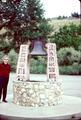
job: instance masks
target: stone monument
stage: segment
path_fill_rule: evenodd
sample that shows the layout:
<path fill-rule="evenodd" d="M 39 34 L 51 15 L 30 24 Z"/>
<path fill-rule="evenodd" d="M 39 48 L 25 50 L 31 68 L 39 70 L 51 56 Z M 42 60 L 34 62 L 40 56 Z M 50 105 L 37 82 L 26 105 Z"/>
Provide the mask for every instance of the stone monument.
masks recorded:
<path fill-rule="evenodd" d="M 14 80 L 13 85 L 13 102 L 18 105 L 24 106 L 28 106 L 28 107 L 32 106 L 32 107 L 49 106 L 53 106 L 58 104 L 62 102 L 62 95 L 61 80 L 59 78 L 59 74 L 57 58 L 56 49 L 56 45 L 53 43 L 47 43 L 46 48 L 47 46 L 47 76 L 47 80 L 45 81 L 41 81 L 39 80 L 35 81 L 31 81 L 30 78 L 29 62 L 31 58 L 29 58 L 29 53 L 30 55 L 29 48 L 29 44 L 27 45 L 21 45 L 20 48 L 19 56 L 18 60 L 16 76 L 16 80 Z"/>

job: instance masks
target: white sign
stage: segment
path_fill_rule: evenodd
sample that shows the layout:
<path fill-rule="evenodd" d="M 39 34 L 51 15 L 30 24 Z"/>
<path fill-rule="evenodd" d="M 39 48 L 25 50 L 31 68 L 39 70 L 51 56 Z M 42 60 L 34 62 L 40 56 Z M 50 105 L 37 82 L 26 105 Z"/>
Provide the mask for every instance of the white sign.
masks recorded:
<path fill-rule="evenodd" d="M 48 43 L 47 46 L 47 55 L 48 53 L 47 58 L 47 76 L 48 80 L 56 80 L 57 76 L 58 78 L 59 72 L 58 67 L 57 56 L 56 51 L 56 47 L 55 43 Z"/>
<path fill-rule="evenodd" d="M 29 68 L 28 59 L 29 49 L 29 45 L 21 45 L 20 47 L 19 58 L 18 59 L 17 70 L 16 75 L 17 73 L 17 79 L 21 81 L 24 81 L 29 80 Z"/>

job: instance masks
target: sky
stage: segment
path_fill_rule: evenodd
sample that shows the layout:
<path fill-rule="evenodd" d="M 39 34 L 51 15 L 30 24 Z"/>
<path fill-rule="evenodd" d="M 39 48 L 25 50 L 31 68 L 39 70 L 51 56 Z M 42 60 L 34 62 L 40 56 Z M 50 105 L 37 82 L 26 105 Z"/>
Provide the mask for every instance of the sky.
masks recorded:
<path fill-rule="evenodd" d="M 71 16 L 71 13 L 77 12 L 80 13 L 80 4 L 79 0 L 41 0 L 42 4 L 43 2 L 43 7 L 45 11 L 45 17 L 47 18 L 51 18 L 61 16 L 65 15 L 63 16 Z"/>

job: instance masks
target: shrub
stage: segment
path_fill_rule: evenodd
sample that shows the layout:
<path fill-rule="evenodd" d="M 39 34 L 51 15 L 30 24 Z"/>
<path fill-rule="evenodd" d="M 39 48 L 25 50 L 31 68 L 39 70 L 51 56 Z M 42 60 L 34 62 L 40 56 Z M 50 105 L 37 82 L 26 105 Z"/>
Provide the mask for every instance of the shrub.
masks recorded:
<path fill-rule="evenodd" d="M 78 49 L 78 47 L 81 43 L 81 35 L 80 34 L 81 30 L 80 29 L 81 27 L 76 25 L 72 23 L 73 24 L 67 25 L 65 25 L 59 28 L 59 31 L 55 32 L 53 36 L 51 41 L 57 44 L 57 48 L 59 51 L 60 48 L 73 46 L 75 49 Z"/>
<path fill-rule="evenodd" d="M 77 75 L 81 74 L 81 65 L 75 64 L 68 66 L 63 66 L 59 67 L 60 74 L 73 75 Z"/>
<path fill-rule="evenodd" d="M 46 58 L 42 57 L 36 57 L 37 59 L 32 58 L 30 62 L 30 72 L 36 74 L 42 74 L 46 73 Z"/>
<path fill-rule="evenodd" d="M 2 56 L 3 58 L 4 54 L 1 50 L 0 55 L 0 63 L 2 60 Z"/>
<path fill-rule="evenodd" d="M 16 53 L 14 49 L 12 49 L 8 54 L 10 58 L 11 70 L 14 71 L 16 70 L 17 62 L 18 58 L 18 54 Z"/>
<path fill-rule="evenodd" d="M 81 75 L 81 63 L 79 66 L 79 75 Z"/>
<path fill-rule="evenodd" d="M 58 51 L 57 55 L 58 53 L 58 62 L 60 66 L 65 65 L 71 65 L 76 62 L 77 63 L 81 62 L 80 61 L 81 52 L 80 54 L 80 52 L 71 47 L 64 47 L 66 48 L 62 48 Z"/>

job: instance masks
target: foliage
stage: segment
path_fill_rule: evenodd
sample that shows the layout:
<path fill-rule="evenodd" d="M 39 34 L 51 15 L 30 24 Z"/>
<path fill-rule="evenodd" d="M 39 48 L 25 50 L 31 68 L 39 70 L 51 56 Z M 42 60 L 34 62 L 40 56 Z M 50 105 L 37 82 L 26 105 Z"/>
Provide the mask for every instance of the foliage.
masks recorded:
<path fill-rule="evenodd" d="M 76 63 L 76 64 L 71 65 L 67 66 L 60 66 L 59 68 L 60 74 L 64 74 L 63 75 L 65 74 L 68 75 L 81 75 L 81 63 L 80 65 Z"/>
<path fill-rule="evenodd" d="M 3 58 L 4 54 L 1 50 L 0 55 L 0 63 L 2 60 L 2 56 Z"/>
<path fill-rule="evenodd" d="M 66 48 L 61 48 L 58 52 L 57 54 L 58 56 L 59 70 L 60 74 L 74 75 L 78 75 L 81 74 L 81 52 L 74 49 L 75 48 L 69 47 L 64 47 Z"/>
<path fill-rule="evenodd" d="M 71 13 L 71 16 L 77 18 L 81 17 L 80 16 L 78 12 L 73 12 L 75 13 Z"/>
<path fill-rule="evenodd" d="M 30 72 L 34 74 L 40 74 L 38 73 L 42 74 L 46 73 L 46 58 L 44 57 L 37 57 L 37 59 L 35 58 L 36 59 L 33 58 L 31 59 L 30 64 Z"/>
<path fill-rule="evenodd" d="M 68 17 L 66 16 L 58 16 L 57 18 L 58 20 L 62 19 L 66 19 Z"/>
<path fill-rule="evenodd" d="M 60 66 L 66 65 L 66 66 L 74 64 L 76 61 L 76 63 L 80 63 L 80 61 L 81 53 L 73 48 L 71 47 L 64 47 L 66 48 L 61 48 L 58 52 L 58 62 Z"/>
<path fill-rule="evenodd" d="M 5 54 L 9 52 L 11 48 L 11 44 L 10 46 L 11 43 L 8 39 L 8 37 L 4 37 L 4 35 L 1 35 L 0 38 L 0 51 L 3 51 Z"/>
<path fill-rule="evenodd" d="M 56 33 L 54 34 L 52 40 L 51 41 L 56 43 L 57 45 L 57 49 L 59 49 L 63 47 L 71 47 L 69 46 L 76 48 L 74 49 L 78 49 L 78 48 L 81 43 L 81 33 L 80 35 L 81 30 L 80 32 L 81 26 L 78 26 L 74 24 L 70 24 L 69 26 L 65 25 L 62 27 L 60 27 L 58 32 L 54 32 Z"/>
<path fill-rule="evenodd" d="M 9 58 L 10 58 L 11 70 L 14 71 L 16 70 L 17 65 L 18 55 L 13 48 L 8 54 Z"/>
<path fill-rule="evenodd" d="M 16 49 L 16 50 L 19 49 L 20 45 L 24 43 L 27 43 L 28 40 L 33 40 L 39 37 L 48 38 L 46 37 L 50 31 L 49 26 L 47 22 L 44 17 L 44 11 L 42 7 L 43 6 L 41 2 L 39 1 L 41 0 L 19 0 L 11 1 L 13 0 L 9 0 L 5 3 L 4 3 L 0 1 L 0 18 L 1 18 L 0 20 L 2 24 L 2 26 L 7 28 L 8 32 L 7 36 L 14 38 L 12 40 L 11 49 L 12 47 Z M 43 28 L 48 28 L 46 29 L 41 29 Z"/>

